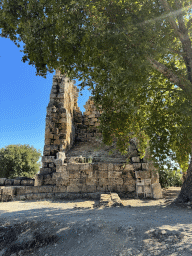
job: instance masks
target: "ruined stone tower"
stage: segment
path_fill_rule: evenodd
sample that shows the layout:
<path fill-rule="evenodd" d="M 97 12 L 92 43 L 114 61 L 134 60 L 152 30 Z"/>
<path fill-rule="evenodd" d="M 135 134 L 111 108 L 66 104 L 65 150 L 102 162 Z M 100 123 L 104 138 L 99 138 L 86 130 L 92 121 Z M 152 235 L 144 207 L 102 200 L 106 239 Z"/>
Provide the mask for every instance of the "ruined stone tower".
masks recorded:
<path fill-rule="evenodd" d="M 77 87 L 74 85 L 74 81 L 69 81 L 69 79 L 61 75 L 59 71 L 57 71 L 53 79 L 53 85 L 51 91 L 50 97 L 50 101 L 47 108 L 46 122 L 45 137 L 44 156 L 56 156 L 57 151 L 64 152 L 70 148 L 74 141 L 75 132 L 75 128 L 73 123 L 73 119 L 74 113 L 81 118 L 81 114 L 80 110 L 77 105 L 78 91 Z"/>
<path fill-rule="evenodd" d="M 5 200 L 15 197 L 21 199 L 64 198 L 98 198 L 104 193 L 116 192 L 121 196 L 135 196 L 140 193 L 155 198 L 161 198 L 162 196 L 158 173 L 154 171 L 153 164 L 139 157 L 135 142 L 133 141 L 128 149 L 130 158 L 130 162 L 126 163 L 126 156 L 122 156 L 116 149 L 114 144 L 110 146 L 103 145 L 101 135 L 98 130 L 99 123 L 98 119 L 101 113 L 97 110 L 91 96 L 85 105 L 86 111 L 82 114 L 77 104 L 78 94 L 78 90 L 73 81 L 56 71 L 56 73 L 53 77 L 53 83 L 50 96 L 50 101 L 47 108 L 45 135 L 45 143 L 42 161 L 42 167 L 39 174 L 36 175 L 35 179 L 25 179 L 21 178 L 13 179 L 0 178 L 0 200 Z"/>
<path fill-rule="evenodd" d="M 98 119 L 101 113 L 97 110 L 91 97 L 90 97 L 85 106 L 86 112 L 82 114 L 77 104 L 78 90 L 74 83 L 57 71 L 53 78 L 53 85 L 51 90 L 50 99 L 47 109 L 45 136 L 45 142 L 44 151 L 42 159 L 42 167 L 39 174 L 36 178 L 35 183 L 36 186 L 51 185 L 58 187 L 62 187 L 62 191 L 79 193 L 115 191 L 121 193 L 132 192 L 136 190 L 136 184 L 135 173 L 137 170 L 137 178 L 152 178 L 152 184 L 158 183 L 158 175 L 153 172 L 153 165 L 140 158 L 134 144 L 129 147 L 129 155 L 131 155 L 131 161 L 128 165 L 126 162 L 126 157 L 121 155 L 115 148 L 115 146 L 109 146 L 101 145 L 101 135 L 98 130 L 99 123 Z M 109 154 L 112 148 L 113 152 Z M 142 172 L 140 175 L 138 171 Z"/>

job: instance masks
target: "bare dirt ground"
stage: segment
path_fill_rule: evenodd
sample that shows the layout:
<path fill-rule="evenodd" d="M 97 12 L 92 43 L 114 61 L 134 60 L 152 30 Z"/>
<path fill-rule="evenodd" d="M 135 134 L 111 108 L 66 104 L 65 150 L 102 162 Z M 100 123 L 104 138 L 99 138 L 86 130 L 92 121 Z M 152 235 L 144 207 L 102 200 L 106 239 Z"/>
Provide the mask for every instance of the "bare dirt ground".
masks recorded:
<path fill-rule="evenodd" d="M 0 203 L 0 256 L 34 255 L 41 256 L 98 256 L 102 255 L 109 256 L 119 256 L 136 255 L 141 256 L 166 255 L 182 255 L 187 256 L 192 255 L 192 210 L 190 204 L 177 205 L 171 204 L 176 197 L 181 189 L 173 187 L 163 191 L 164 198 L 159 200 L 145 199 L 122 199 L 123 207 L 98 207 L 98 201 L 90 200 L 58 201 L 45 200 L 39 201 L 17 201 Z"/>

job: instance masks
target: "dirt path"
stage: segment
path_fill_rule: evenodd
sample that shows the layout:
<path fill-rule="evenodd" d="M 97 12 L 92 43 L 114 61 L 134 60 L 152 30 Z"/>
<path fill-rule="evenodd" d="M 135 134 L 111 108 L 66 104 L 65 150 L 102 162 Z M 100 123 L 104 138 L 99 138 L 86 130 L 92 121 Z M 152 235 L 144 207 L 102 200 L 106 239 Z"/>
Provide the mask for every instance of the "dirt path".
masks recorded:
<path fill-rule="evenodd" d="M 175 256 L 180 255 L 192 256 L 192 210 L 189 204 L 178 206 L 170 204 L 179 193 L 180 188 L 171 188 L 164 191 L 164 198 L 159 200 L 139 199 L 130 199 L 122 200 L 124 207 L 113 207 L 109 208 L 101 207 L 96 207 L 98 202 L 96 201 L 77 200 L 73 201 L 52 201 L 48 200 L 40 201 L 20 201 L 0 203 L 0 256 L 34 255 L 41 256 L 60 256 L 64 255 L 71 256 L 119 256 L 136 255 L 140 256 L 167 255 Z"/>

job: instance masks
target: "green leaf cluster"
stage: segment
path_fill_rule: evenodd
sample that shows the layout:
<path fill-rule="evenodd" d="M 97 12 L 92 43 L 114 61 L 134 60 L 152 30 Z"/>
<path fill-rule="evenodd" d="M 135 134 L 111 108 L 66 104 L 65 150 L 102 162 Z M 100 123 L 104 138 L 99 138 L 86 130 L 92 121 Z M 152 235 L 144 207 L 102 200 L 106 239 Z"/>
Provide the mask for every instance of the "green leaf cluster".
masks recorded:
<path fill-rule="evenodd" d="M 183 182 L 182 175 L 180 172 L 180 170 L 170 170 L 166 169 L 164 170 L 160 170 L 159 173 L 159 181 L 160 183 L 162 188 L 165 188 L 173 186 L 176 187 L 181 187 Z"/>
<path fill-rule="evenodd" d="M 37 174 L 39 170 L 40 166 L 39 159 L 41 155 L 40 151 L 38 151 L 33 147 L 28 146 L 30 145 L 22 145 L 18 144 L 20 145 L 10 145 L 0 149 L 0 177 L 3 178 L 10 178 L 10 179 L 18 177 L 23 177 L 34 178 L 35 174 Z"/>

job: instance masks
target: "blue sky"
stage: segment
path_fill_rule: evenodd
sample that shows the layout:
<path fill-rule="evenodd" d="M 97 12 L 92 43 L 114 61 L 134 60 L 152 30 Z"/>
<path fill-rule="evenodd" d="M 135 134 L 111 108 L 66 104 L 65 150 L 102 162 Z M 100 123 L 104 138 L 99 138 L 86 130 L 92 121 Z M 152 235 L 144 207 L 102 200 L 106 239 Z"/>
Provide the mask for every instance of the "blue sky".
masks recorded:
<path fill-rule="evenodd" d="M 42 155 L 43 153 L 45 128 L 46 108 L 49 102 L 49 98 L 52 85 L 52 80 L 54 73 L 48 74 L 46 79 L 36 75 L 36 71 L 35 67 L 21 61 L 23 54 L 20 50 L 10 39 L 2 38 L 0 36 L 0 148 L 4 147 L 11 144 L 27 144 L 37 149 L 41 150 Z M 82 90 L 83 96 L 79 95 L 78 104 L 82 112 L 84 111 L 84 107 L 83 107 L 91 94 L 89 90 Z M 80 83 L 76 79 L 76 86 Z"/>

